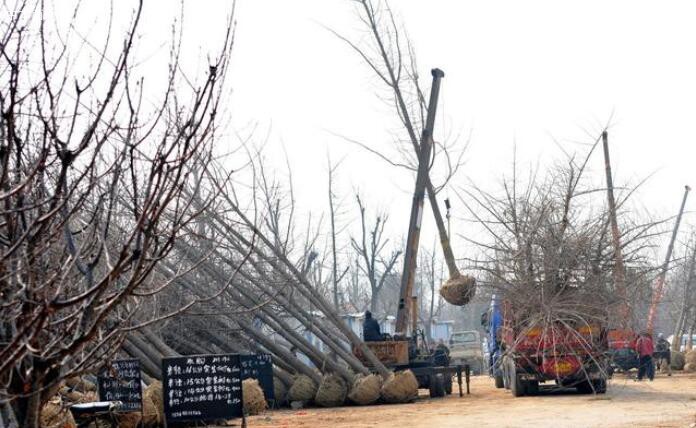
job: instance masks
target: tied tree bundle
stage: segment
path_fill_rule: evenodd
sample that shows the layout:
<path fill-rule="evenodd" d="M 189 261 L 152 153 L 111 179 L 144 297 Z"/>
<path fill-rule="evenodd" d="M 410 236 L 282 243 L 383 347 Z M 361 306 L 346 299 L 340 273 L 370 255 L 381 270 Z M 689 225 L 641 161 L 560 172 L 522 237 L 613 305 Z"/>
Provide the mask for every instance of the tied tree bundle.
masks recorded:
<path fill-rule="evenodd" d="M 154 410 L 156 417 L 156 422 L 161 425 L 164 421 L 164 412 L 163 391 L 161 382 L 155 381 L 146 388 L 143 394 L 144 398 L 144 413 L 147 419 L 149 414 L 152 420 L 152 414 Z M 151 402 L 152 407 L 149 406 Z"/>
<path fill-rule="evenodd" d="M 285 404 L 287 400 L 288 390 L 285 384 L 279 378 L 275 377 L 273 378 L 274 392 L 274 396 L 276 405 L 281 405 Z"/>
<path fill-rule="evenodd" d="M 671 354 L 671 368 L 674 370 L 683 370 L 686 362 L 685 363 L 685 358 L 684 353 L 676 351 L 672 351 Z"/>
<path fill-rule="evenodd" d="M 256 415 L 267 409 L 267 404 L 263 392 L 256 379 L 247 379 L 242 382 L 243 407 L 246 414 L 251 415 Z"/>
<path fill-rule="evenodd" d="M 692 351 L 688 351 L 685 355 L 685 363 L 688 364 L 696 364 L 696 350 L 690 350 Z"/>
<path fill-rule="evenodd" d="M 476 281 L 472 276 L 457 274 L 459 275 L 454 275 L 444 283 L 440 290 L 440 295 L 449 303 L 456 306 L 462 306 L 468 304 L 474 296 L 476 289 Z"/>
<path fill-rule="evenodd" d="M 352 402 L 358 405 L 368 405 L 377 402 L 380 398 L 382 383 L 382 379 L 379 375 L 371 374 L 366 376 L 359 376 L 354 382 L 350 392 L 348 395 L 348 399 Z"/>
<path fill-rule="evenodd" d="M 343 379 L 339 376 L 334 374 L 330 374 L 323 377 L 322 381 L 318 389 L 314 400 L 317 405 L 324 407 L 335 407 L 340 406 L 344 403 L 347 393 L 347 386 Z"/>
<path fill-rule="evenodd" d="M 300 375 L 295 380 L 288 393 L 288 397 L 289 401 L 310 402 L 315 396 L 317 391 L 317 387 L 314 381 L 309 377 L 305 375 Z"/>
<path fill-rule="evenodd" d="M 418 382 L 414 374 L 409 370 L 397 372 L 384 382 L 381 391 L 381 395 L 385 402 L 390 403 L 403 403 L 410 402 L 416 399 L 418 394 Z"/>

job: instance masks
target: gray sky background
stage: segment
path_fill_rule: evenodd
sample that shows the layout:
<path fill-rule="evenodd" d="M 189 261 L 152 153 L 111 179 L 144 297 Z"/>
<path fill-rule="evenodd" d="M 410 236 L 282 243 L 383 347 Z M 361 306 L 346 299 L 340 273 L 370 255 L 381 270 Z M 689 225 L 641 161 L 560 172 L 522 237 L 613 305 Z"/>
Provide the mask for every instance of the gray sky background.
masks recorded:
<path fill-rule="evenodd" d="M 449 192 L 456 216 L 466 216 L 452 189 L 473 182 L 484 189 L 497 190 L 503 174 L 510 174 L 514 144 L 522 167 L 562 159 L 556 140 L 569 152 L 591 142 L 611 118 L 610 137 L 616 184 L 634 184 L 652 173 L 657 173 L 636 196 L 634 209 L 645 209 L 658 218 L 676 214 L 685 183 L 695 184 L 696 98 L 696 3 L 688 1 L 515 1 L 393 0 L 390 5 L 414 42 L 424 87 L 429 87 L 429 69 L 437 66 L 445 71 L 435 139 L 459 133 L 462 145 L 470 138 L 465 167 Z M 390 211 L 390 231 L 397 239 L 405 234 L 414 178 L 333 135 L 346 135 L 389 154 L 396 124 L 394 111 L 376 95 L 384 90 L 355 53 L 323 27 L 329 27 L 354 40 L 367 37 L 350 0 L 237 0 L 237 30 L 230 77 L 232 92 L 227 109 L 230 121 L 227 137 L 233 146 L 235 131 L 244 137 L 255 127 L 254 142 L 267 141 L 266 153 L 272 166 L 284 167 L 283 146 L 293 170 L 297 203 L 301 211 L 327 210 L 327 155 L 343 161 L 336 175 L 338 191 L 345 199 L 346 220 L 357 213 L 351 193 L 358 188 L 371 206 Z M 231 2 L 206 0 L 186 3 L 184 46 L 194 48 L 197 56 L 215 46 Z M 166 52 L 169 25 L 179 9 L 172 0 L 146 1 L 141 52 L 154 69 Z M 592 158 L 590 172 L 601 183 L 604 168 L 600 151 Z M 455 221 L 454 232 L 467 234 L 468 222 Z M 426 223 L 425 241 L 432 240 L 432 223 Z M 196 62 L 195 54 L 186 60 Z"/>

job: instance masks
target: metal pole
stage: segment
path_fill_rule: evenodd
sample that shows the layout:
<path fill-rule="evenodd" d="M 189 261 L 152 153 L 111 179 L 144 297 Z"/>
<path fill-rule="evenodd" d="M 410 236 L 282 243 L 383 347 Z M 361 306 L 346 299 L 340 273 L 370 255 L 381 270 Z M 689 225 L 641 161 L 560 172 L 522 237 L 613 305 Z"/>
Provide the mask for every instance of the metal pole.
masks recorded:
<path fill-rule="evenodd" d="M 408 326 L 409 307 L 412 293 L 420 233 L 426 184 L 428 180 L 428 168 L 432 145 L 432 135 L 433 131 L 441 80 L 444 76 L 444 72 L 436 68 L 431 71 L 433 79 L 428 107 L 426 123 L 421 137 L 420 152 L 418 158 L 418 169 L 414 194 L 412 203 L 407 240 L 407 245 L 404 257 L 404 267 L 402 276 L 395 329 L 396 333 L 406 335 Z"/>

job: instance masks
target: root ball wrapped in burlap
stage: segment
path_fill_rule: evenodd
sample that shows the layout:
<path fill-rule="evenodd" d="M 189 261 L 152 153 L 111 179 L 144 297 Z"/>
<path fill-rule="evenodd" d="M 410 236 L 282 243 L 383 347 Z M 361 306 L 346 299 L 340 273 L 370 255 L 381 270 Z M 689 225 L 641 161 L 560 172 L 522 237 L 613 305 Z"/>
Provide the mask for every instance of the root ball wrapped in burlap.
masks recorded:
<path fill-rule="evenodd" d="M 292 402 L 293 401 L 308 402 L 312 400 L 316 394 L 317 390 L 317 386 L 311 378 L 305 375 L 298 375 L 296 378 L 288 393 L 288 400 Z"/>
<path fill-rule="evenodd" d="M 396 372 L 385 381 L 381 389 L 381 395 L 384 401 L 388 403 L 403 403 L 410 402 L 416 399 L 418 394 L 418 382 L 414 374 L 409 370 Z"/>
<path fill-rule="evenodd" d="M 466 305 L 474 296 L 476 288 L 476 281 L 472 276 L 464 275 L 456 275 L 447 280 L 440 288 L 440 295 L 449 303 L 453 305 L 460 306 Z"/>
<path fill-rule="evenodd" d="M 130 412 L 128 413 L 116 413 L 115 418 L 118 424 L 117 426 L 120 428 L 140 428 L 141 426 L 140 422 L 141 422 L 141 412 Z"/>
<path fill-rule="evenodd" d="M 381 392 L 382 383 L 382 379 L 379 375 L 371 374 L 366 376 L 359 376 L 354 382 L 348 395 L 348 399 L 352 402 L 359 405 L 368 405 L 374 403 L 379 400 Z"/>
<path fill-rule="evenodd" d="M 164 424 L 164 408 L 162 384 L 158 381 L 155 381 L 148 386 L 143 393 L 144 399 L 144 411 L 147 413 L 151 413 L 154 409 L 156 416 L 156 424 Z M 152 402 L 152 407 L 149 407 L 148 399 L 151 404 Z"/>
<path fill-rule="evenodd" d="M 249 415 L 257 415 L 267 409 L 267 403 L 265 399 L 263 391 L 256 379 L 247 379 L 242 382 L 243 404 L 244 411 Z"/>
<path fill-rule="evenodd" d="M 345 401 L 347 393 L 347 386 L 343 379 L 337 375 L 331 374 L 323 377 L 322 381 L 320 384 L 314 399 L 316 404 L 323 407 L 334 407 L 341 406 Z"/>
<path fill-rule="evenodd" d="M 278 378 L 274 377 L 273 379 L 274 393 L 274 398 L 276 405 L 281 405 L 286 404 L 288 391 L 286 386 L 284 382 Z"/>
<path fill-rule="evenodd" d="M 683 370 L 685 363 L 685 357 L 683 353 L 681 352 L 676 351 L 672 351 L 671 354 L 671 368 L 674 370 Z"/>
<path fill-rule="evenodd" d="M 77 426 L 74 419 L 67 406 L 62 401 L 60 397 L 56 396 L 48 402 L 42 406 L 40 414 L 40 426 L 43 428 L 74 428 Z"/>
<path fill-rule="evenodd" d="M 696 350 L 691 350 L 687 352 L 685 354 L 685 364 L 696 364 Z"/>
<path fill-rule="evenodd" d="M 691 373 L 696 372 L 696 364 L 694 363 L 686 363 L 683 370 L 686 372 L 690 372 Z"/>

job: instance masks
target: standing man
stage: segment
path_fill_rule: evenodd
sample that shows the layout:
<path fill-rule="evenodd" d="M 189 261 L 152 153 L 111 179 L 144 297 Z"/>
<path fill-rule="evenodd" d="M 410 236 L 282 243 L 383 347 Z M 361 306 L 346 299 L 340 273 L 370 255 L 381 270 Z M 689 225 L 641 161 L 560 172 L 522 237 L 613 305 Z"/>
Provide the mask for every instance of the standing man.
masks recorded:
<path fill-rule="evenodd" d="M 661 372 L 665 372 L 664 371 L 663 365 L 666 365 L 666 370 L 669 377 L 672 373 L 671 366 L 671 353 L 670 344 L 664 337 L 663 333 L 659 333 L 657 342 L 655 348 L 655 356 L 657 359 L 657 365 L 661 370 Z"/>
<path fill-rule="evenodd" d="M 382 336 L 380 331 L 380 327 L 378 322 L 372 318 L 372 315 L 370 311 L 365 311 L 365 318 L 363 326 L 363 340 L 367 342 L 368 341 L 382 341 Z"/>
<path fill-rule="evenodd" d="M 654 347 L 652 337 L 650 333 L 644 330 L 636 341 L 635 346 L 635 350 L 639 357 L 639 368 L 637 381 L 641 381 L 645 375 L 651 382 L 654 378 L 654 370 L 653 357 Z"/>

